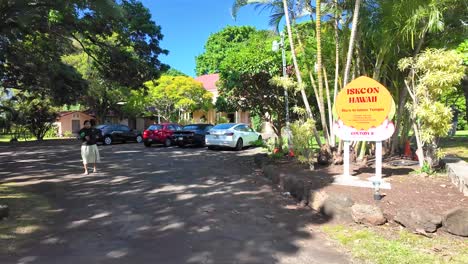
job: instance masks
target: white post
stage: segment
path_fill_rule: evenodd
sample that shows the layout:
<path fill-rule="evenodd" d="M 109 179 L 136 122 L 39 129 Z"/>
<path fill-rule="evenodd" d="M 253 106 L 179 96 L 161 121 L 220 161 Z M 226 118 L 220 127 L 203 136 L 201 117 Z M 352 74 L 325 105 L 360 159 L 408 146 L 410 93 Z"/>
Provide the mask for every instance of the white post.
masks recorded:
<path fill-rule="evenodd" d="M 348 177 L 350 176 L 350 141 L 344 141 L 344 155 L 343 172 L 343 176 Z"/>
<path fill-rule="evenodd" d="M 379 182 L 380 185 L 382 181 L 382 141 L 376 141 L 376 147 L 375 156 L 376 162 L 375 167 L 376 165 L 375 171 L 375 175 L 376 179 L 375 180 Z"/>

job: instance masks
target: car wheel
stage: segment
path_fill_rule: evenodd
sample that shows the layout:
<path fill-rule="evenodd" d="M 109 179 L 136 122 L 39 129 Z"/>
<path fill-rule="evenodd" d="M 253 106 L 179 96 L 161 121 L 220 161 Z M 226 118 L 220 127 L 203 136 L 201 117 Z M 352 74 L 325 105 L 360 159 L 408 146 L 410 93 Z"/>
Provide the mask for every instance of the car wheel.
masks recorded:
<path fill-rule="evenodd" d="M 166 138 L 164 142 L 164 146 L 166 147 L 170 147 L 172 142 L 171 141 L 169 138 Z"/>
<path fill-rule="evenodd" d="M 214 146 L 208 146 L 208 149 L 210 150 L 214 150 L 217 148 Z"/>
<path fill-rule="evenodd" d="M 151 147 L 151 142 L 144 142 L 144 146 L 147 147 Z"/>
<path fill-rule="evenodd" d="M 258 139 L 256 140 L 261 141 L 263 140 L 262 137 L 263 136 L 258 136 Z"/>
<path fill-rule="evenodd" d="M 139 134 L 136 138 L 136 142 L 139 143 L 141 143 L 143 140 L 142 136 L 140 135 Z"/>
<path fill-rule="evenodd" d="M 242 138 L 239 138 L 236 144 L 235 150 L 240 151 L 238 150 L 242 150 L 243 146 L 243 142 Z"/>
<path fill-rule="evenodd" d="M 104 144 L 107 145 L 111 145 L 113 140 L 112 139 L 110 136 L 106 136 L 105 138 L 104 136 Z"/>

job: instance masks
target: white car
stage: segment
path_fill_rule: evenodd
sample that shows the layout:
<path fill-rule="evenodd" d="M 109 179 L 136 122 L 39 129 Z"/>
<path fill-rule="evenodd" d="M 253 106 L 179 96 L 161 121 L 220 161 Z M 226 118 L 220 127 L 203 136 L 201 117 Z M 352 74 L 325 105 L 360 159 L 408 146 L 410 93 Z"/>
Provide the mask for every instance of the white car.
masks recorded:
<path fill-rule="evenodd" d="M 205 139 L 206 145 L 209 149 L 213 149 L 217 147 L 229 147 L 234 148 L 237 150 L 241 150 L 243 147 L 252 145 L 256 140 L 263 140 L 260 134 L 256 132 L 250 127 L 246 124 L 240 123 L 225 123 L 223 124 L 219 124 L 210 129 L 206 134 Z"/>

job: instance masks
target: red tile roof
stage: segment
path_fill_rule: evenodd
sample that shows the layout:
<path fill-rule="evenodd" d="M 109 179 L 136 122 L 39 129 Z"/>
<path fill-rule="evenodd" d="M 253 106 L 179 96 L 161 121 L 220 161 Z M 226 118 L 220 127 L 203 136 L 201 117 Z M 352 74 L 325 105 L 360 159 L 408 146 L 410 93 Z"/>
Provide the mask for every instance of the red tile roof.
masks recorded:
<path fill-rule="evenodd" d="M 216 83 L 219 79 L 219 74 L 206 74 L 208 75 L 204 75 L 196 77 L 195 80 L 200 82 L 202 83 L 204 88 L 209 91 L 217 91 Z"/>

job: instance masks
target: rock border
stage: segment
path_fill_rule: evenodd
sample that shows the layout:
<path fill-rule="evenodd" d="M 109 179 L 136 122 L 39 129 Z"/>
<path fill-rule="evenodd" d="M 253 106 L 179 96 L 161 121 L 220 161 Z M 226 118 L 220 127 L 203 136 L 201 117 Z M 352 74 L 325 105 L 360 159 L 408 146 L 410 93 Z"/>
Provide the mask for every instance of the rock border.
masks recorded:
<path fill-rule="evenodd" d="M 273 164 L 266 154 L 261 154 L 254 156 L 254 163 L 263 171 L 263 175 L 280 188 L 284 192 L 288 193 L 302 204 L 309 206 L 312 209 L 319 212 L 325 216 L 340 222 L 361 224 L 374 226 L 384 224 L 390 220 L 405 227 L 413 232 L 423 234 L 431 233 L 442 230 L 455 235 L 464 237 L 468 236 L 468 221 L 464 221 L 467 214 L 468 216 L 468 208 L 456 208 L 442 215 L 436 215 L 426 211 L 413 208 L 401 208 L 401 212 L 393 219 L 389 219 L 384 213 L 381 208 L 375 205 L 363 204 L 357 204 L 349 197 L 344 194 L 339 194 L 327 192 L 310 184 L 290 173 L 280 170 L 278 165 Z"/>

